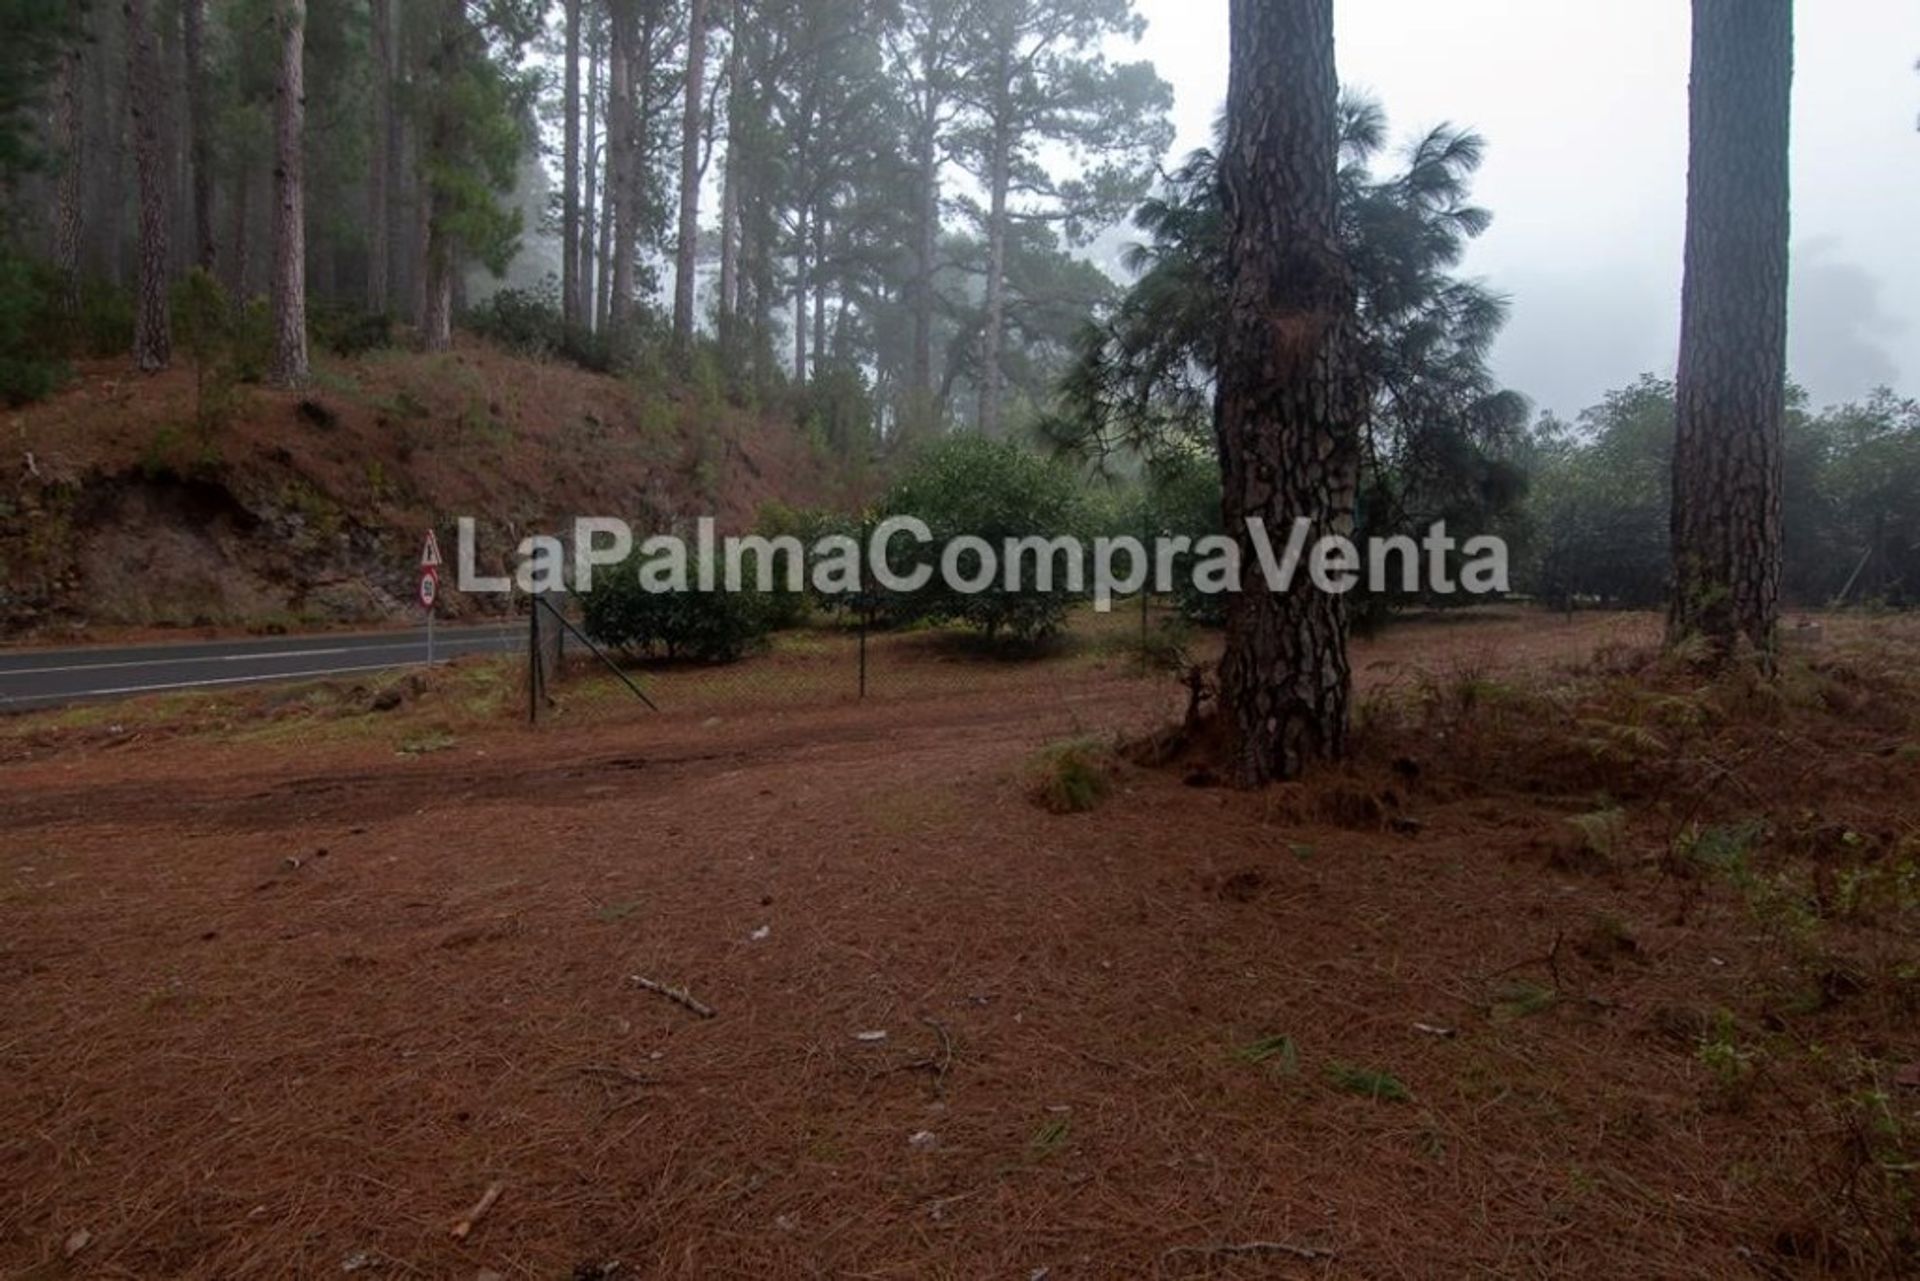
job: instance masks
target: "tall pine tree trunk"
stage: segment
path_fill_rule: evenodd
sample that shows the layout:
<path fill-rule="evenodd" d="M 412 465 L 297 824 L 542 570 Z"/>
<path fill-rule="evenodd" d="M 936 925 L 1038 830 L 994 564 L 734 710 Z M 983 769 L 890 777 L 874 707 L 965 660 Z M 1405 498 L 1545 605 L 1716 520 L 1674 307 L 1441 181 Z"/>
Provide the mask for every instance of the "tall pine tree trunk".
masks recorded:
<path fill-rule="evenodd" d="M 602 50 L 596 37 L 589 50 L 586 101 L 586 123 L 583 160 L 582 191 L 582 223 L 578 245 L 579 295 L 576 314 L 583 325 L 597 329 L 601 283 L 598 267 L 602 257 L 596 252 L 597 228 L 604 215 L 600 208 L 602 196 L 599 190 L 600 159 L 605 149 L 600 122 Z"/>
<path fill-rule="evenodd" d="M 253 174 L 243 159 L 234 170 L 230 201 L 229 272 L 228 289 L 235 306 L 242 306 L 248 298 L 251 270 L 250 252 L 251 202 Z"/>
<path fill-rule="evenodd" d="M 274 375 L 282 385 L 297 386 L 305 383 L 310 375 L 306 318 L 306 250 L 304 184 L 304 60 L 306 0 L 277 0 L 276 15 L 280 39 L 280 63 L 276 88 L 275 137 L 274 274 L 272 301 L 276 337 Z"/>
<path fill-rule="evenodd" d="M 723 175 L 719 283 L 719 334 L 723 348 L 731 355 L 735 351 L 740 305 L 739 292 L 742 225 L 740 204 L 741 158 L 739 150 L 740 118 L 745 97 L 741 83 L 743 33 L 741 27 L 741 16 L 736 6 L 730 33 L 727 66 L 727 136 Z"/>
<path fill-rule="evenodd" d="M 391 190 L 389 184 L 393 168 L 394 96 L 393 18 L 391 0 L 371 0 L 370 8 L 373 97 L 372 143 L 369 152 L 366 302 L 371 313 L 386 313 L 391 298 Z"/>
<path fill-rule="evenodd" d="M 1790 209 L 1789 153 L 1793 43 L 1792 0 L 1693 0 L 1691 155 L 1672 511 L 1674 582 L 1669 639 L 1702 636 L 1722 660 L 1745 642 L 1771 663 L 1777 638 L 1782 561 L 1781 521 Z"/>
<path fill-rule="evenodd" d="M 689 47 L 683 108 L 679 216 L 675 290 L 674 333 L 676 343 L 683 352 L 689 348 L 694 334 L 699 228 L 700 147 L 704 96 L 707 26 L 707 0 L 690 0 Z"/>
<path fill-rule="evenodd" d="M 635 0 L 609 0 L 612 24 L 611 87 L 609 103 L 609 187 L 613 199 L 611 281 L 606 322 L 617 343 L 624 337 L 633 305 L 635 256 L 637 252 L 637 209 L 635 72 L 638 64 Z"/>
<path fill-rule="evenodd" d="M 794 271 L 792 331 L 793 345 L 792 377 L 796 385 L 805 385 L 808 372 L 808 308 L 810 284 L 809 266 L 810 238 L 809 210 L 804 203 L 795 211 L 798 222 L 794 239 Z"/>
<path fill-rule="evenodd" d="M 580 255 L 581 79 L 580 73 L 582 0 L 564 0 L 565 42 L 563 89 L 562 296 L 563 321 L 568 328 L 578 327 L 580 320 Z"/>
<path fill-rule="evenodd" d="M 141 372 L 156 372 L 170 365 L 172 350 L 171 319 L 169 301 L 169 181 L 163 146 L 159 105 L 164 95 L 155 36 L 149 20 L 147 0 L 124 0 L 128 59 L 127 102 L 133 137 L 139 201 L 139 236 L 135 317 L 134 361 Z"/>
<path fill-rule="evenodd" d="M 928 89 L 915 148 L 919 182 L 918 197 L 915 274 L 912 286 L 913 341 L 911 371 L 911 389 L 916 429 L 929 425 L 922 421 L 929 412 L 933 383 L 933 332 L 936 264 L 940 219 L 940 190 L 937 130 L 937 105 Z"/>
<path fill-rule="evenodd" d="M 80 260 L 82 217 L 82 171 L 84 132 L 84 115 L 81 108 L 82 51 L 85 39 L 86 8 L 82 6 L 79 18 L 59 61 L 54 95 L 56 132 L 60 167 L 56 186 L 53 258 L 60 285 L 60 307 L 69 323 L 78 317 L 80 293 Z"/>
<path fill-rule="evenodd" d="M 731 351 L 738 308 L 739 244 L 740 227 L 738 178 L 734 145 L 730 136 L 723 175 L 718 309 L 720 338 L 723 346 Z"/>
<path fill-rule="evenodd" d="M 213 179 L 205 54 L 205 20 L 206 0 L 184 0 L 183 16 L 185 61 L 187 78 L 188 150 L 193 223 L 193 249 L 195 265 L 210 273 L 215 269 L 216 247 L 213 231 Z"/>
<path fill-rule="evenodd" d="M 988 245 L 988 272 L 985 287 L 985 311 L 981 355 L 979 423 L 982 434 L 996 438 L 1001 432 L 1003 386 L 1002 363 L 1005 316 L 1005 277 L 1009 213 L 1008 202 L 1011 179 L 1011 122 L 1003 119 L 995 122 L 991 145 Z"/>
<path fill-rule="evenodd" d="M 828 216 L 823 207 L 815 212 L 813 237 L 814 242 L 812 363 L 817 373 L 825 365 L 826 317 L 828 283 L 826 266 L 827 262 Z"/>
<path fill-rule="evenodd" d="M 1343 597 L 1319 591 L 1303 569 L 1287 591 L 1270 591 L 1259 567 L 1247 521 L 1260 517 L 1279 546 L 1298 518 L 1307 519 L 1313 539 L 1353 533 L 1360 419 L 1364 398 L 1357 357 L 1354 284 L 1337 237 L 1337 84 L 1334 55 L 1333 0 L 1232 0 L 1227 136 L 1220 160 L 1224 224 L 1231 275 L 1217 392 L 1216 429 L 1222 465 L 1225 527 L 1240 545 L 1245 589 L 1230 598 L 1220 700 L 1233 748 L 1233 779 L 1248 788 L 1300 775 L 1312 762 L 1345 754 L 1350 721 L 1349 623 Z"/>

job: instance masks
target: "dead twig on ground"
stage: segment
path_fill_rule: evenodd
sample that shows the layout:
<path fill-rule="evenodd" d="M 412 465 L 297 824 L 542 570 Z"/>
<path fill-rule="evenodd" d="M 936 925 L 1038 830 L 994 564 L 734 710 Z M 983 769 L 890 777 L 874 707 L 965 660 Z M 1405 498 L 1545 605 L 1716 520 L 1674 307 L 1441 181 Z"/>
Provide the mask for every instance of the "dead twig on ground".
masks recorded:
<path fill-rule="evenodd" d="M 494 1205 L 504 1191 L 504 1185 L 496 1182 L 490 1185 L 480 1198 L 452 1228 L 451 1234 L 455 1240 L 464 1240 L 469 1236 L 476 1225 Z"/>
<path fill-rule="evenodd" d="M 582 1075 L 616 1079 L 637 1086 L 646 1086 L 652 1083 L 639 1073 L 615 1065 L 601 1064 L 583 1064 L 577 1066 L 575 1070 Z"/>
<path fill-rule="evenodd" d="M 1169 1267 L 1175 1260 L 1185 1258 L 1206 1262 L 1214 1259 L 1264 1255 L 1279 1256 L 1305 1262 L 1331 1261 L 1338 1257 L 1336 1252 L 1282 1242 L 1266 1241 L 1255 1241 L 1235 1244 L 1225 1243 L 1202 1246 L 1179 1246 L 1169 1249 L 1162 1254 L 1159 1263 L 1160 1275 L 1167 1275 Z"/>
<path fill-rule="evenodd" d="M 643 976 L 635 975 L 630 977 L 630 981 L 640 988 L 661 996 L 681 1006 L 702 1019 L 711 1019 L 718 1013 L 711 1007 L 702 1002 L 683 989 L 674 988 Z"/>

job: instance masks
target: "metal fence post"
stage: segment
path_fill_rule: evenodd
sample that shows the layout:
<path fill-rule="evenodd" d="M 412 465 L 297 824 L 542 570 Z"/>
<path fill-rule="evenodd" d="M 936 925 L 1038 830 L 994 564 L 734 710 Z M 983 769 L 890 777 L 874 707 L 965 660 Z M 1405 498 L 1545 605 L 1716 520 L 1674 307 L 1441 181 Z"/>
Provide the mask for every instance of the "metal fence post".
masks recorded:
<path fill-rule="evenodd" d="M 540 603 L 538 596 L 534 595 L 530 597 L 531 606 L 529 616 L 529 659 L 528 674 L 529 696 L 529 724 L 537 726 L 542 682 L 541 676 L 540 623 L 539 617 Z"/>

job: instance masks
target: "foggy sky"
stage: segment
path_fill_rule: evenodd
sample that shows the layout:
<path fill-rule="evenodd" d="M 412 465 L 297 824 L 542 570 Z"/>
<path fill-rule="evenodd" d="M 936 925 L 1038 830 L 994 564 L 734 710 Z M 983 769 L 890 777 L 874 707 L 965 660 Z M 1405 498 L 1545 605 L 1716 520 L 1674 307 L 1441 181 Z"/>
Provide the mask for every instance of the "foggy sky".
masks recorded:
<path fill-rule="evenodd" d="M 1502 378 L 1546 408 L 1570 415 L 1646 370 L 1670 376 L 1677 351 L 1684 234 L 1690 21 L 1687 0 L 1612 0 L 1596 5 L 1553 0 L 1336 0 L 1341 81 L 1381 99 L 1398 140 L 1445 120 L 1472 126 L 1486 137 L 1490 150 L 1475 195 L 1496 217 L 1466 266 L 1513 299 L 1513 319 L 1495 357 Z M 1920 131 L 1920 4 L 1913 0 L 1802 0 L 1797 6 L 1792 374 L 1819 405 L 1860 396 L 1881 382 L 1920 395 Z M 1176 88 L 1177 154 L 1208 141 L 1227 80 L 1227 0 L 1138 0 L 1151 25 L 1140 50 Z"/>

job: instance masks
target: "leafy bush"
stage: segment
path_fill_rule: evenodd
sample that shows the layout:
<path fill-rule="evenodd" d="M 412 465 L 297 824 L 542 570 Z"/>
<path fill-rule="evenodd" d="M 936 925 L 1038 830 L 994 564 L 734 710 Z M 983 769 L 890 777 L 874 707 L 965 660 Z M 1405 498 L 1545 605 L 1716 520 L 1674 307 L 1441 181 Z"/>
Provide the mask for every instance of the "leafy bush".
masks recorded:
<path fill-rule="evenodd" d="M 791 507 L 777 501 L 764 504 L 759 511 L 753 533 L 770 540 L 788 537 L 796 538 L 811 560 L 814 547 L 822 539 L 835 535 L 844 535 L 860 541 L 862 534 L 859 522 L 853 517 L 823 509 Z M 786 591 L 783 580 L 767 598 L 772 628 L 780 630 L 803 625 L 814 610 L 832 613 L 859 607 L 860 599 L 842 594 L 823 595 L 815 591 L 810 573 L 805 590 L 799 594 Z M 784 574 L 784 559 L 777 563 Z"/>
<path fill-rule="evenodd" d="M 195 428 L 204 439 L 227 422 L 234 407 L 234 368 L 230 357 L 234 341 L 233 318 L 224 289 L 208 271 L 195 267 L 172 286 L 170 301 L 174 336 L 177 348 L 191 364 L 195 379 Z"/>
<path fill-rule="evenodd" d="M 1049 812 L 1062 815 L 1085 813 L 1095 809 L 1112 793 L 1117 765 L 1112 751 L 1097 742 L 1080 740 L 1053 745 L 1038 755 L 1032 766 L 1031 793 L 1036 803 Z"/>
<path fill-rule="evenodd" d="M 509 288 L 500 290 L 469 310 L 464 320 L 474 332 L 520 354 L 544 356 L 558 353 L 564 339 L 564 327 L 557 301 L 542 292 Z"/>
<path fill-rule="evenodd" d="M 565 323 L 556 286 L 551 280 L 537 290 L 502 289 L 468 311 L 463 322 L 475 333 L 515 353 L 536 358 L 560 358 L 591 372 L 610 373 L 618 361 L 608 335 Z"/>
<path fill-rule="evenodd" d="M 917 518 L 927 523 L 934 539 L 930 547 L 897 537 L 889 546 L 890 569 L 903 576 L 924 565 L 935 571 L 924 589 L 890 598 L 889 607 L 896 615 L 958 621 L 982 631 L 990 641 L 1004 635 L 1026 643 L 1045 639 L 1059 630 L 1077 594 L 1067 590 L 1065 559 L 1054 558 L 1054 591 L 1039 591 L 1031 557 L 1023 564 L 1020 591 L 1007 590 L 1004 549 L 1008 540 L 1085 535 L 1087 523 L 1086 499 L 1081 484 L 1070 471 L 1015 444 L 965 434 L 940 443 L 925 452 L 888 494 L 883 508 L 887 515 Z M 1000 564 L 984 590 L 969 595 L 952 589 L 938 569 L 949 544 L 966 535 L 988 542 Z M 962 548 L 956 559 L 961 578 L 976 576 L 981 567 L 976 553 Z"/>
<path fill-rule="evenodd" d="M 1673 384 L 1649 376 L 1610 395 L 1571 426 L 1549 418 L 1537 428 L 1529 450 L 1534 482 L 1527 501 L 1534 555 L 1522 566 L 1528 590 L 1557 605 L 1582 601 L 1653 607 L 1665 599 L 1669 573 L 1671 465 L 1675 426 Z M 1791 396 L 1784 429 L 1783 550 L 1787 599 L 1812 607 L 1840 598 L 1908 605 L 1920 592 L 1920 521 L 1911 498 L 1920 484 L 1920 403 L 1884 392 L 1812 415 L 1798 391 Z"/>
<path fill-rule="evenodd" d="M 119 289 L 102 279 L 87 279 L 82 282 L 79 295 L 79 311 L 74 321 L 72 339 L 78 353 L 98 358 L 107 358 L 124 355 L 131 350 L 135 325 L 133 296 L 130 291 Z"/>
<path fill-rule="evenodd" d="M 641 560 L 637 553 L 624 564 L 596 574 L 592 591 L 582 596 L 584 629 L 595 641 L 635 657 L 660 657 L 718 663 L 735 662 L 771 631 L 776 615 L 766 597 L 754 592 L 700 591 L 690 585 L 699 581 L 698 565 L 689 565 L 689 591 L 649 592 L 640 578 Z"/>
<path fill-rule="evenodd" d="M 1154 537 L 1184 537 L 1195 543 L 1224 533 L 1221 478 L 1217 462 L 1211 455 L 1189 452 L 1164 456 L 1148 469 L 1143 528 Z M 1198 557 L 1191 549 L 1174 558 L 1175 579 L 1174 592 L 1180 615 L 1188 622 L 1204 626 L 1222 626 L 1225 622 L 1226 595 L 1201 593 L 1194 584 L 1194 567 Z"/>
<path fill-rule="evenodd" d="M 309 327 L 314 342 L 341 358 L 353 358 L 372 352 L 392 348 L 395 344 L 393 316 L 385 312 L 373 312 L 354 304 L 339 302 L 317 302 L 309 306 Z"/>
<path fill-rule="evenodd" d="M 804 423 L 812 438 L 832 456 L 858 459 L 870 452 L 874 444 L 875 405 L 865 378 L 858 368 L 836 363 L 817 371 L 805 388 Z"/>
<path fill-rule="evenodd" d="M 58 350 L 59 323 L 55 282 L 47 268 L 0 245 L 0 400 L 12 408 L 48 396 L 64 379 L 67 370 Z"/>

